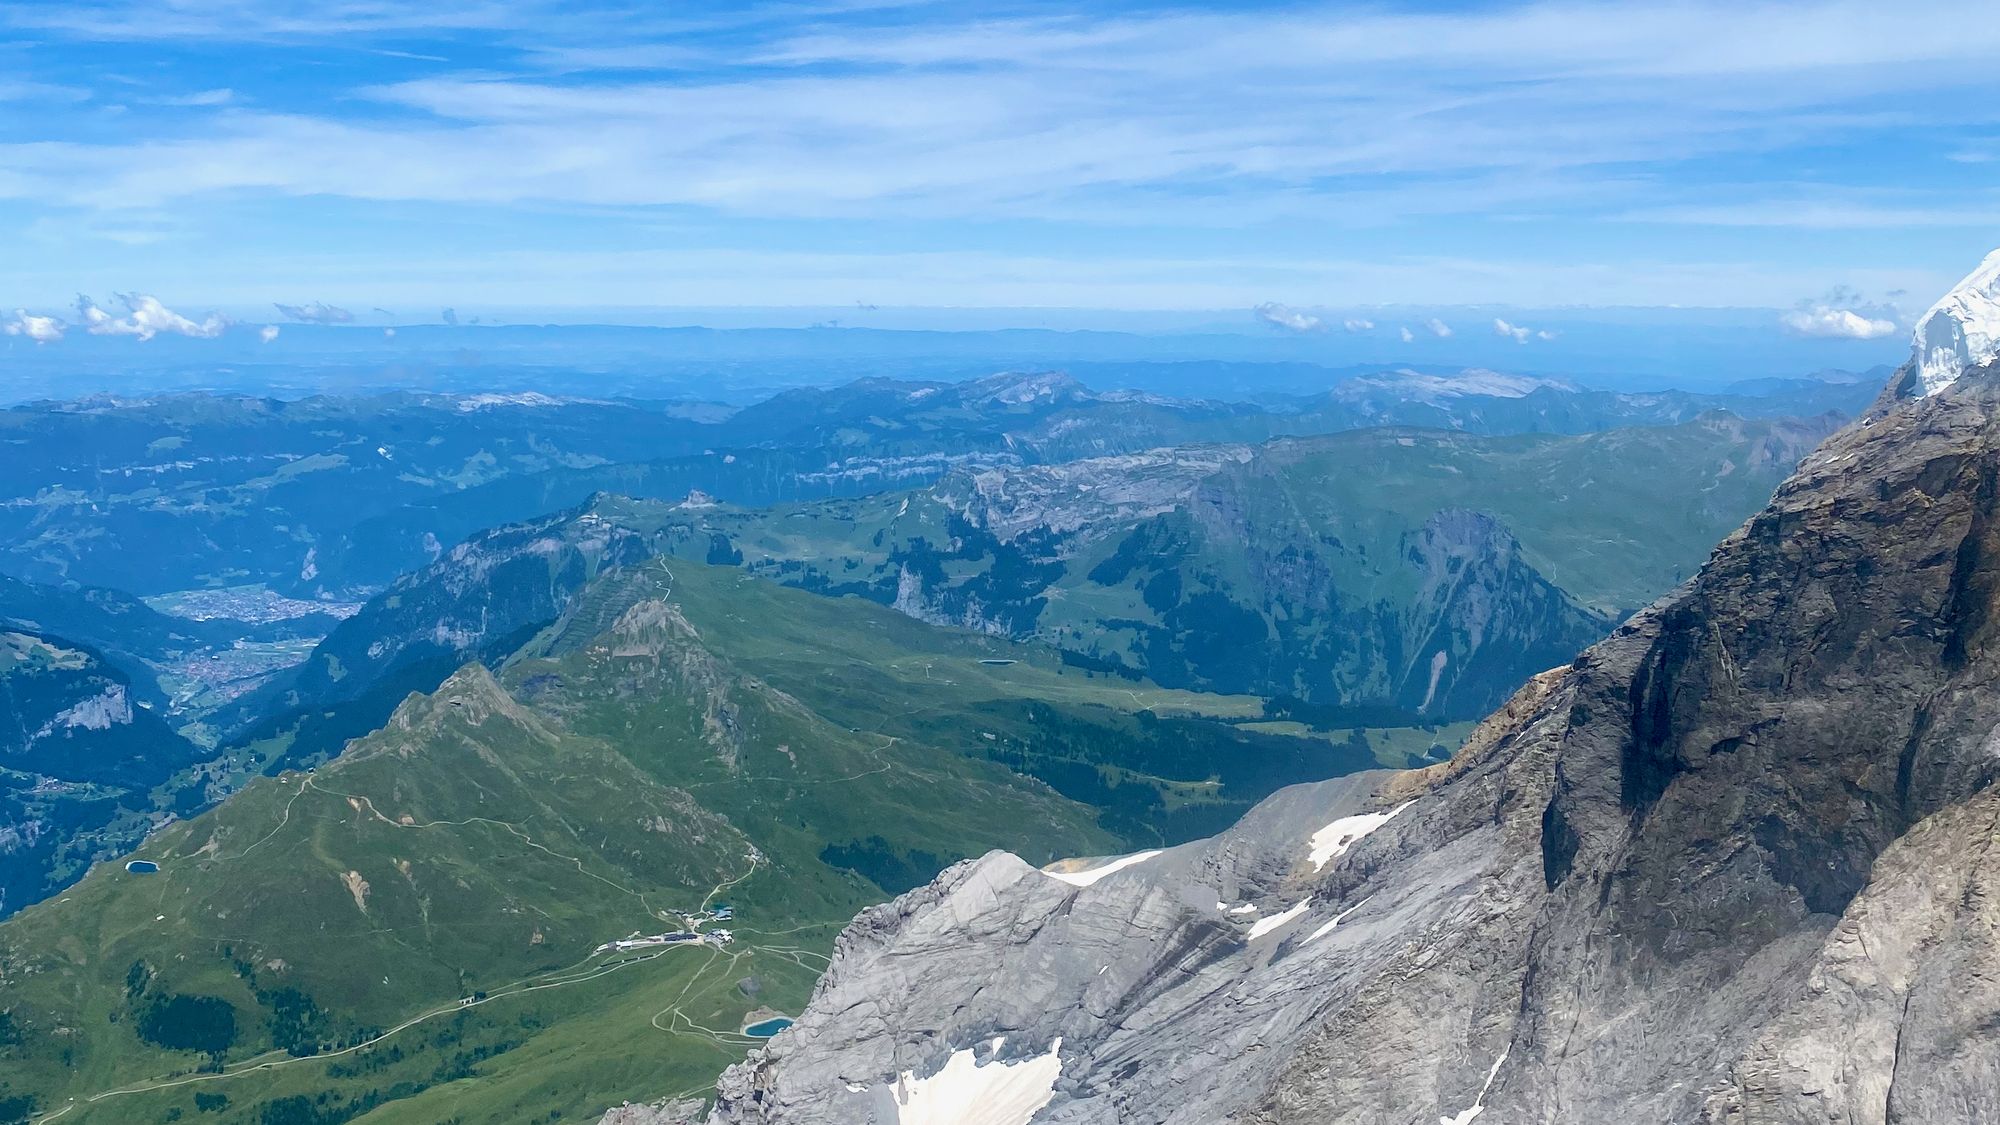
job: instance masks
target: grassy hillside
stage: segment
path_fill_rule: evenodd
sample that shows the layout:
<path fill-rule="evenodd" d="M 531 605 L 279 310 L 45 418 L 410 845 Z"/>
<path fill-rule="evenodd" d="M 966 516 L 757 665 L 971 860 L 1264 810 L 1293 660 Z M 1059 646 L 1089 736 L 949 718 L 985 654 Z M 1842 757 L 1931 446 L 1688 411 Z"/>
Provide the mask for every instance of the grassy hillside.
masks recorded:
<path fill-rule="evenodd" d="M 134 854 L 157 873 L 104 864 L 64 894 L 0 925 L 0 1106 L 75 1122 L 180 1119 L 280 1123 L 579 1120 L 619 1100 L 700 1089 L 749 1042 L 737 1032 L 753 1009 L 798 1010 L 835 931 L 860 907 L 929 877 L 946 862 L 1002 846 L 1039 860 L 1120 851 L 1179 823 L 1206 828 L 1276 782 L 1372 764 L 1365 747 L 1271 729 L 1259 700 L 1208 696 L 1084 673 L 1044 649 L 927 625 L 862 600 L 821 598 L 720 567 L 658 559 L 602 572 L 497 666 L 467 665 L 431 693 L 406 699 L 386 725 L 315 770 L 259 779 L 212 811 L 159 832 Z M 610 940 L 677 929 L 721 901 L 734 907 L 733 942 L 598 952 Z M 1038 776 L 1089 789 L 1067 771 L 1158 798 L 1119 805 L 1074 800 Z M 1099 766 L 1094 756 L 1148 764 L 1158 776 Z"/>

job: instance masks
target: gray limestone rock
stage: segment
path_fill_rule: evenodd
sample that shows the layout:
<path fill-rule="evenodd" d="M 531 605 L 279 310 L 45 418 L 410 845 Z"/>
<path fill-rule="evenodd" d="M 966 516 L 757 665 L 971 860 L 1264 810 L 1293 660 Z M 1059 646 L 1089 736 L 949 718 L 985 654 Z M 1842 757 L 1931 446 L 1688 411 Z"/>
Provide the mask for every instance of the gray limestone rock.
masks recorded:
<path fill-rule="evenodd" d="M 599 1120 L 599 1125 L 697 1125 L 705 1104 L 699 1100 L 671 1099 L 662 1102 L 643 1104 L 628 1103 L 611 1109 Z"/>

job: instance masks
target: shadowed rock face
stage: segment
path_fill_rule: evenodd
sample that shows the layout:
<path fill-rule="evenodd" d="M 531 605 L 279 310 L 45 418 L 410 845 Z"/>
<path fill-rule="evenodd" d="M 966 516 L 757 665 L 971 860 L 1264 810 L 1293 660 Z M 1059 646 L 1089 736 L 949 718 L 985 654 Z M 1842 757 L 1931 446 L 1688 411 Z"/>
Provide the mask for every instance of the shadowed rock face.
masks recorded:
<path fill-rule="evenodd" d="M 809 1008 L 791 1029 L 723 1078 L 713 1123 L 896 1122 L 896 1076 L 934 1074 L 953 1051 L 1005 1037 L 987 1067 L 1034 1056 L 1062 1038 L 1063 1076 L 1035 1123 L 1551 1122 L 1900 1123 L 2000 1120 L 2000 835 L 2000 689 L 2000 371 L 1988 366 L 1921 398 L 1896 391 L 1807 460 L 1763 512 L 1722 543 L 1703 572 L 1566 667 L 1537 678 L 1487 721 L 1453 762 L 1416 773 L 1364 775 L 1280 792 L 1221 837 L 1171 850 L 1080 888 L 995 853 L 856 919 Z M 1309 839 L 1339 817 L 1405 807 L 1316 870 Z"/>

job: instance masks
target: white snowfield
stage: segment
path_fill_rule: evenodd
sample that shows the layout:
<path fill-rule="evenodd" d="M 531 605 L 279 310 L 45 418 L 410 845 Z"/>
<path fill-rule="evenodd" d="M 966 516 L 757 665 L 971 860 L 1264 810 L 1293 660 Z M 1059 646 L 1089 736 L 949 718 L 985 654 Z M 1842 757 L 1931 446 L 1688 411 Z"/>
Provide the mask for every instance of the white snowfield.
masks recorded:
<path fill-rule="evenodd" d="M 1087 887 L 1107 876 L 1162 854 L 1162 850 L 1154 849 L 1125 856 L 1094 868 L 1079 872 L 1069 872 L 1043 871 L 1052 877 L 1078 887 Z"/>
<path fill-rule="evenodd" d="M 2000 357 L 2000 250 L 1995 251 L 1919 320 L 1913 334 L 1913 349 L 1921 395 L 1932 395 L 1958 379 L 1970 367 L 1981 366 Z"/>
<path fill-rule="evenodd" d="M 1057 1036 L 1044 1054 L 1008 1061 L 976 1062 L 973 1049 L 957 1050 L 935 1074 L 918 1080 L 911 1071 L 902 1072 L 895 1091 L 898 1125 L 1024 1125 L 1053 1099 L 1062 1064 L 1059 1055 L 1062 1039 Z M 994 1040 L 995 1051 L 1005 1040 Z"/>
<path fill-rule="evenodd" d="M 1364 813 L 1338 819 L 1314 833 L 1310 839 L 1310 858 L 1315 872 L 1322 870 L 1327 863 L 1344 854 L 1357 842 L 1380 827 L 1410 805 L 1409 801 L 1384 813 Z"/>
<path fill-rule="evenodd" d="M 1292 907 L 1277 914 L 1262 918 L 1253 923 L 1248 933 L 1248 939 L 1253 941 L 1284 926 L 1306 912 L 1312 903 L 1312 898 L 1308 897 Z"/>

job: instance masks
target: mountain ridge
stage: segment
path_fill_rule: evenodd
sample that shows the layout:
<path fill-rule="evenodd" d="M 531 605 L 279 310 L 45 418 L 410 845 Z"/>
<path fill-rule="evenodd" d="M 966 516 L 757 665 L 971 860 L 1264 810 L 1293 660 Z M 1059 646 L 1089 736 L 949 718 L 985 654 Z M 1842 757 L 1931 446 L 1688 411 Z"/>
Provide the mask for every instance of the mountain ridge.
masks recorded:
<path fill-rule="evenodd" d="M 930 887 L 861 917 L 799 1021 L 722 1079 L 712 1123 L 898 1121 L 897 1101 L 956 1052 L 993 1039 L 1005 1045 L 973 1070 L 993 1080 L 1057 1043 L 1063 1064 L 1040 1102 L 1008 1122 L 1281 1122 L 1669 1120 L 1709 1124 L 1977 1120 L 2000 1112 L 2000 1042 L 1990 1032 L 2000 920 L 1985 894 L 1995 799 L 2000 576 L 2000 371 L 1988 365 L 1915 399 L 1900 374 L 1877 408 L 1808 457 L 1765 509 L 1723 540 L 1702 570 L 1568 665 L 1531 681 L 1447 763 L 1416 774 L 1350 778 L 1281 792 L 1217 839 L 1143 857 L 1082 889 L 993 855 L 955 868 Z M 1313 861 L 1315 840 L 1360 816 L 1372 828 L 1328 861 Z M 1247 898 L 1256 922 L 1243 928 L 1231 904 Z M 865 1021 L 846 1014 L 859 995 L 872 997 Z M 1060 919 L 1062 942 L 1036 938 Z"/>

